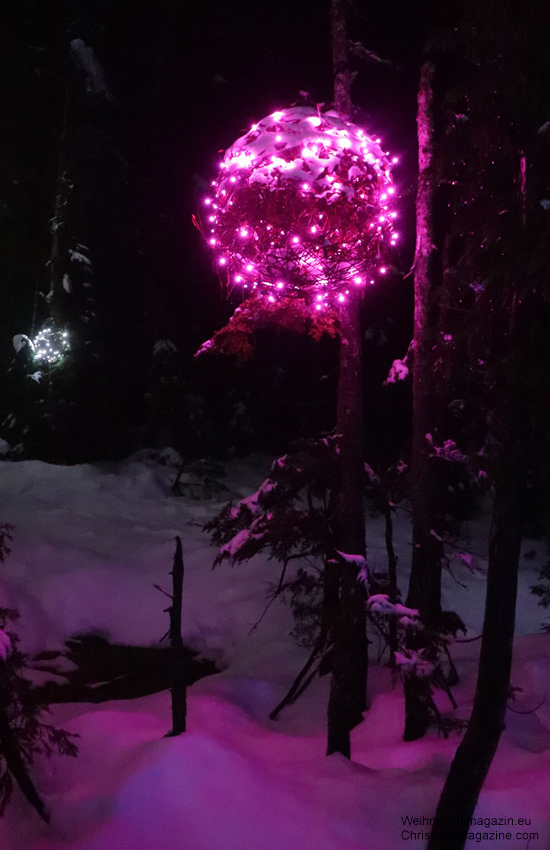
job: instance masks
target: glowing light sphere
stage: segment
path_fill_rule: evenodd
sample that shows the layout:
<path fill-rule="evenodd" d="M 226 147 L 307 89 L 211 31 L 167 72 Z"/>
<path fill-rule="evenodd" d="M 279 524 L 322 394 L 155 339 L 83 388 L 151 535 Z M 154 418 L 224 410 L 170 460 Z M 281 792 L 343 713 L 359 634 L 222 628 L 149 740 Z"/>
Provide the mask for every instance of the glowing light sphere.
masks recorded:
<path fill-rule="evenodd" d="M 70 348 L 69 334 L 67 330 L 54 328 L 53 326 L 47 325 L 41 329 L 32 342 L 34 347 L 34 359 L 44 364 L 53 364 L 60 361 Z"/>
<path fill-rule="evenodd" d="M 219 177 L 213 184 L 213 196 L 204 200 L 209 208 L 209 224 L 203 234 L 217 252 L 219 265 L 227 275 L 228 283 L 287 297 L 293 294 L 303 297 L 319 294 L 342 301 L 350 284 L 363 285 L 372 278 L 374 271 L 386 272 L 379 264 L 384 243 L 394 244 L 392 201 L 396 198 L 390 172 L 390 161 L 380 146 L 380 140 L 370 136 L 357 125 L 346 122 L 334 111 L 324 112 L 308 107 L 292 107 L 272 114 L 257 123 L 228 149 L 221 164 Z"/>

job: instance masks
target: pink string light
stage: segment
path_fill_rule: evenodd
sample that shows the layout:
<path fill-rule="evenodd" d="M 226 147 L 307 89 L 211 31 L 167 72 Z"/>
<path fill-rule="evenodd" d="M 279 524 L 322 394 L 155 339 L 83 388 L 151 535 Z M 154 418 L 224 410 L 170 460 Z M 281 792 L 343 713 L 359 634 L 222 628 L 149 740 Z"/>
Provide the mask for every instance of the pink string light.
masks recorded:
<path fill-rule="evenodd" d="M 385 245 L 394 245 L 393 219 L 397 214 L 390 209 L 395 193 L 390 174 L 390 161 L 377 140 L 357 126 L 342 120 L 335 111 L 321 113 L 309 107 L 293 107 L 275 112 L 258 122 L 226 151 L 218 178 L 213 184 L 213 197 L 204 201 L 210 208 L 206 238 L 220 253 L 219 263 L 227 273 L 229 280 L 256 291 L 267 291 L 270 302 L 283 294 L 314 298 L 316 308 L 320 309 L 332 298 L 343 302 L 349 284 L 364 285 L 376 269 L 384 275 L 387 267 L 379 265 Z"/>

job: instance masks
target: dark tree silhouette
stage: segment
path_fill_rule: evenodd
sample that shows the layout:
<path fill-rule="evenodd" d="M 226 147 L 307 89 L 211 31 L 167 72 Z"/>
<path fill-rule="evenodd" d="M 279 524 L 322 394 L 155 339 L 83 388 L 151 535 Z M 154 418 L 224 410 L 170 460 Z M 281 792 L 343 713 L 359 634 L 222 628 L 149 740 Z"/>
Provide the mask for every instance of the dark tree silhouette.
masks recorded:
<path fill-rule="evenodd" d="M 437 472 L 432 455 L 432 447 L 425 436 L 437 432 L 440 423 L 441 389 L 434 377 L 435 357 L 438 339 L 437 302 L 441 280 L 441 263 L 435 235 L 435 210 L 438 164 L 436 159 L 434 117 L 434 94 L 433 90 L 435 67 L 431 61 L 426 61 L 422 68 L 419 85 L 417 122 L 418 132 L 419 166 L 416 212 L 417 237 L 414 264 L 415 298 L 413 352 L 413 420 L 411 478 L 413 549 L 407 606 L 418 609 L 425 626 L 434 623 L 441 611 L 442 522 Z M 413 740 L 424 735 L 432 719 L 430 682 L 426 677 L 407 675 L 404 680 L 405 704 L 404 740 Z M 429 638 L 429 630 L 412 631 L 407 642 L 412 650 L 420 650 Z"/>
<path fill-rule="evenodd" d="M 494 495 L 485 614 L 474 708 L 463 740 L 458 747 L 436 811 L 436 819 L 458 818 L 455 838 L 435 834 L 429 842 L 429 850 L 462 850 L 467 837 L 467 823 L 473 813 L 505 725 L 513 650 L 518 565 L 526 501 L 526 478 L 533 449 L 533 429 L 540 397 L 548 394 L 545 370 L 532 360 L 540 330 L 537 312 L 544 311 L 548 295 L 548 223 L 540 211 L 541 170 L 546 168 L 537 153 L 537 134 L 550 106 L 547 93 L 540 86 L 540 70 L 546 63 L 545 48 L 539 35 L 541 21 L 548 20 L 548 6 L 537 3 L 520 8 L 511 2 L 492 2 L 483 3 L 468 2 L 460 29 L 461 49 L 466 59 L 462 92 L 468 107 L 468 120 L 462 142 L 469 166 L 461 188 L 463 206 L 468 197 L 470 232 L 461 241 L 461 271 L 481 284 L 481 293 L 472 312 L 470 347 L 477 364 L 483 352 L 485 409 L 496 448 L 492 464 Z M 458 211 L 454 227 L 463 224 Z"/>

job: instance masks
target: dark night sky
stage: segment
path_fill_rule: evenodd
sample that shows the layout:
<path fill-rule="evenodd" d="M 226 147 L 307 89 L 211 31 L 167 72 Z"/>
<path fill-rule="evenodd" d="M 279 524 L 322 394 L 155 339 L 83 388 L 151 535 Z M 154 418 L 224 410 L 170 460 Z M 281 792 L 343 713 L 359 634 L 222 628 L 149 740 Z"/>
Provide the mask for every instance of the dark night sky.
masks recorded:
<path fill-rule="evenodd" d="M 133 395 L 141 404 L 146 394 L 155 340 L 170 338 L 180 351 L 186 386 L 196 390 L 204 376 L 192 377 L 192 355 L 202 343 L 227 321 L 235 306 L 224 299 L 209 250 L 190 219 L 200 209 L 205 188 L 215 176 L 221 153 L 257 119 L 300 100 L 300 91 L 308 91 L 314 103 L 330 103 L 332 95 L 329 0 L 287 0 L 270 4 L 243 0 L 8 0 L 0 5 L 0 281 L 3 309 L 0 319 L 0 363 L 5 370 L 13 359 L 12 336 L 32 332 L 35 304 L 43 308 L 34 330 L 46 319 L 51 275 L 48 268 L 53 243 L 50 224 L 55 202 L 66 90 L 72 88 L 69 125 L 77 139 L 75 158 L 88 231 L 94 231 L 94 288 L 98 304 L 98 336 L 108 359 L 116 360 L 120 383 L 111 390 L 115 397 L 130 374 Z M 361 66 L 353 90 L 357 122 L 383 139 L 383 145 L 401 161 L 394 174 L 399 200 L 401 247 L 391 260 L 395 271 L 365 294 L 365 324 L 374 328 L 365 344 L 367 379 L 379 389 L 393 359 L 405 355 L 411 334 L 413 298 L 410 270 L 413 255 L 416 163 L 416 94 L 422 53 L 428 37 L 437 31 L 441 51 L 445 28 L 459 23 L 465 0 L 350 0 L 349 35 L 385 61 Z M 113 98 L 108 102 L 91 102 L 71 65 L 69 45 L 77 37 L 93 48 L 103 67 Z M 519 20 L 530 26 L 529 35 L 545 31 L 538 18 L 547 13 L 542 0 L 530 4 L 512 3 Z M 453 53 L 443 72 L 454 78 L 456 58 Z M 285 364 L 285 371 L 294 378 L 293 364 Z M 273 376 L 279 366 L 269 361 Z"/>
<path fill-rule="evenodd" d="M 71 107 L 79 127 L 106 135 L 112 163 L 124 162 L 124 188 L 112 192 L 105 169 L 94 186 L 99 249 L 94 256 L 96 284 L 107 310 L 111 348 L 118 348 L 117 371 L 132 369 L 133 393 L 141 398 L 155 339 L 171 338 L 188 365 L 196 348 L 229 318 L 235 306 L 224 300 L 208 249 L 190 218 L 200 208 L 205 188 L 215 176 L 220 153 L 262 116 L 300 100 L 300 91 L 307 91 L 315 103 L 329 103 L 332 96 L 329 0 L 298 0 L 267 4 L 243 0 L 185 0 L 20 0 L 0 8 L 1 108 L 0 166 L 5 166 L 7 192 L 14 192 L 9 170 L 29 174 L 21 219 L 27 227 L 4 237 L 20 246 L 9 254 L 10 267 L 2 275 L 9 308 L 3 318 L 2 355 L 9 363 L 13 333 L 30 333 L 36 280 L 45 294 L 49 288 L 47 262 L 51 247 L 50 220 L 54 202 L 70 39 L 81 38 L 93 48 L 104 69 L 113 98 L 103 111 L 75 100 Z M 369 359 L 379 371 L 372 379 L 379 387 L 394 356 L 403 356 L 409 341 L 412 309 L 412 279 L 401 279 L 410 267 L 414 237 L 414 205 L 416 158 L 416 93 L 420 56 L 428 17 L 436 14 L 427 0 L 358 0 L 349 24 L 350 36 L 389 63 L 362 66 L 354 86 L 355 120 L 381 137 L 386 148 L 401 158 L 395 177 L 401 197 L 403 248 L 393 261 L 400 272 L 368 293 L 367 321 L 389 338 L 389 345 Z M 280 364 L 269 361 L 267 367 L 274 376 Z M 295 366 L 287 362 L 284 369 L 292 376 Z"/>
<path fill-rule="evenodd" d="M 310 93 L 314 102 L 329 102 L 332 95 L 329 0 L 301 0 L 264 4 L 250 0 L 226 1 L 176 0 L 21 0 L 0 10 L 4 84 L 7 97 L 17 101 L 21 121 L 43 137 L 36 139 L 37 156 L 45 158 L 37 167 L 55 173 L 61 106 L 62 71 L 71 38 L 82 37 L 97 53 L 114 97 L 109 129 L 118 150 L 128 165 L 128 198 L 137 234 L 133 273 L 142 280 L 152 334 L 180 336 L 191 328 L 192 345 L 228 313 L 219 300 L 209 254 L 191 223 L 191 213 L 197 209 L 200 191 L 214 176 L 219 154 L 261 116 L 298 100 L 300 89 Z M 398 68 L 367 64 L 361 69 L 353 89 L 358 121 L 381 136 L 391 152 L 401 155 L 402 164 L 396 178 L 406 193 L 411 190 L 415 168 L 415 95 L 427 0 L 358 0 L 350 18 L 350 36 Z M 44 50 L 58 59 L 38 71 L 46 99 L 32 81 L 18 82 L 22 64 L 33 65 Z M 52 116 L 32 128 L 39 108 Z M 51 77 L 51 95 L 44 79 Z"/>
<path fill-rule="evenodd" d="M 144 262 L 150 270 L 145 302 L 157 331 L 181 338 L 181 315 L 192 313 L 199 336 L 210 321 L 218 322 L 223 315 L 209 253 L 191 224 L 191 213 L 197 210 L 201 190 L 214 175 L 220 153 L 248 128 L 252 122 L 275 109 L 299 100 L 299 90 L 308 91 L 316 103 L 330 101 L 332 91 L 328 2 L 313 0 L 291 3 L 263 4 L 248 2 L 167 2 L 129 4 L 124 1 L 112 4 L 119 13 L 111 16 L 110 38 L 104 38 L 104 59 L 117 101 L 121 133 L 131 167 L 133 199 L 143 235 Z M 401 154 L 402 164 L 397 180 L 409 191 L 415 168 L 415 95 L 421 27 L 414 3 L 392 0 L 359 5 L 351 23 L 351 36 L 398 66 L 397 70 L 369 64 L 360 71 L 353 93 L 359 110 L 357 120 L 381 135 L 392 152 Z M 188 331 L 190 317 L 183 321 Z"/>

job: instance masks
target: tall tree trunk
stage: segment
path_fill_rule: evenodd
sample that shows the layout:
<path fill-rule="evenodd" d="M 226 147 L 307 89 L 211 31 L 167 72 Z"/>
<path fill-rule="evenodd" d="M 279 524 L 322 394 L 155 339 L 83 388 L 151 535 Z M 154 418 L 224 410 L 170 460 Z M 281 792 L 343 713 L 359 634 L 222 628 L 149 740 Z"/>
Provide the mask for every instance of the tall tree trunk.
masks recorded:
<path fill-rule="evenodd" d="M 65 85 L 62 119 L 62 126 L 60 132 L 58 161 L 56 183 L 56 192 L 52 225 L 52 239 L 50 253 L 50 290 L 48 294 L 51 315 L 54 321 L 58 326 L 62 326 L 65 318 L 62 307 L 64 299 L 64 292 L 62 284 L 65 258 L 64 254 L 67 249 L 67 209 L 71 192 L 70 179 L 66 173 L 67 165 L 68 121 L 70 93 L 68 78 Z"/>
<path fill-rule="evenodd" d="M 365 556 L 364 505 L 364 455 L 360 318 L 360 293 L 355 292 L 342 306 L 340 313 L 341 327 L 341 342 L 337 421 L 337 432 L 340 436 L 340 463 L 338 489 L 336 496 L 336 548 L 344 553 Z M 328 712 L 328 728 L 327 755 L 337 751 L 350 758 L 350 730 L 360 723 L 366 706 L 367 666 L 368 662 L 366 630 L 366 592 L 364 584 L 358 581 L 358 571 L 355 565 L 337 560 L 335 564 L 327 565 L 327 569 L 337 569 L 339 573 L 339 596 L 333 627 L 333 667 Z"/>
<path fill-rule="evenodd" d="M 466 733 L 455 755 L 436 810 L 436 824 L 453 823 L 454 838 L 434 838 L 429 841 L 428 850 L 462 850 L 467 838 L 469 820 L 473 815 L 481 790 L 495 754 L 505 723 L 506 706 L 509 693 L 515 618 L 518 568 L 520 553 L 522 504 L 524 497 L 522 459 L 518 452 L 524 436 L 516 426 L 503 446 L 498 479 L 496 483 L 490 544 L 485 613 L 476 691 L 473 709 Z M 445 832 L 445 827 L 436 827 L 433 832 Z"/>
<path fill-rule="evenodd" d="M 348 19 L 348 11 L 350 7 L 350 0 L 331 0 L 331 38 L 334 84 L 334 103 L 341 116 L 349 120 L 351 118 L 352 108 L 351 88 L 356 74 L 350 67 L 350 48 L 347 23 Z"/>
<path fill-rule="evenodd" d="M 337 432 L 340 436 L 339 479 L 335 502 L 336 549 L 349 554 L 365 556 L 364 508 L 363 489 L 364 440 L 360 316 L 361 295 L 354 291 L 340 307 L 341 338 L 337 420 Z M 367 656 L 366 621 L 366 593 L 364 585 L 358 581 L 358 569 L 353 564 L 337 560 L 325 568 L 338 573 L 330 584 L 339 584 L 339 594 L 333 626 L 333 664 L 327 720 L 327 754 L 338 752 L 350 758 L 350 732 L 362 719 L 362 713 L 366 707 Z M 351 86 L 354 75 L 349 66 L 349 43 L 347 35 L 347 0 L 331 0 L 331 18 L 335 105 L 341 115 L 349 120 L 351 111 Z"/>
<path fill-rule="evenodd" d="M 419 161 L 417 200 L 417 231 L 414 267 L 415 296 L 413 356 L 413 435 L 412 440 L 411 487 L 413 539 L 412 563 L 407 605 L 418 609 L 425 626 L 440 614 L 442 544 L 440 539 L 441 521 L 439 515 L 436 471 L 432 457 L 433 449 L 426 436 L 437 429 L 438 392 L 434 382 L 433 353 L 437 338 L 437 318 L 434 312 L 434 293 L 441 279 L 440 258 L 435 244 L 434 225 L 434 204 L 437 185 L 434 160 L 433 65 L 429 60 L 422 66 L 419 89 L 417 118 Z M 405 679 L 405 740 L 414 740 L 424 735 L 431 721 L 429 680 L 411 675 Z M 409 634 L 408 646 L 418 651 L 429 632 L 416 632 Z"/>
<path fill-rule="evenodd" d="M 389 495 L 385 492 L 384 498 L 385 534 L 386 551 L 388 558 L 388 588 L 390 601 L 394 603 L 398 601 L 399 597 L 397 581 L 397 571 L 398 559 L 395 552 L 393 542 L 393 528 L 392 507 Z M 390 656 L 390 665 L 395 666 L 395 654 L 398 649 L 398 628 L 396 618 L 393 617 L 389 619 L 388 628 L 388 644 Z"/>

